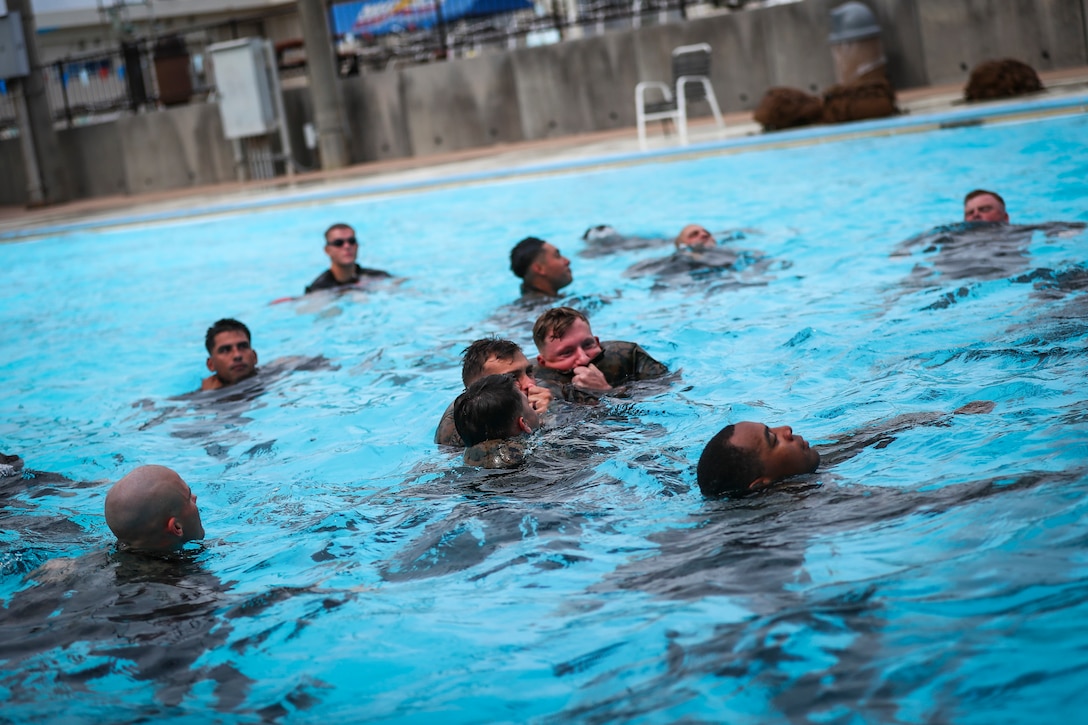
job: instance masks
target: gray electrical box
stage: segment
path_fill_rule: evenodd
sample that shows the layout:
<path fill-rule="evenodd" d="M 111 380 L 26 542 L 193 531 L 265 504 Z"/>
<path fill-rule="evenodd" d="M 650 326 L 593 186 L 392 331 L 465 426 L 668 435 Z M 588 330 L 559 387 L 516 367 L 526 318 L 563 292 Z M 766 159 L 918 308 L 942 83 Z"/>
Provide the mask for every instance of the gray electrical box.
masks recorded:
<path fill-rule="evenodd" d="M 20 12 L 12 12 L 0 17 L 0 79 L 19 78 L 28 76 L 30 71 Z"/>
<path fill-rule="evenodd" d="M 212 61 L 216 87 L 218 92 L 218 104 L 225 137 L 232 140 L 269 133 L 277 129 L 276 100 L 273 96 L 275 81 L 271 74 L 276 72 L 269 62 L 271 54 L 266 49 L 267 41 L 257 38 L 248 38 L 240 40 L 214 44 L 207 48 Z"/>

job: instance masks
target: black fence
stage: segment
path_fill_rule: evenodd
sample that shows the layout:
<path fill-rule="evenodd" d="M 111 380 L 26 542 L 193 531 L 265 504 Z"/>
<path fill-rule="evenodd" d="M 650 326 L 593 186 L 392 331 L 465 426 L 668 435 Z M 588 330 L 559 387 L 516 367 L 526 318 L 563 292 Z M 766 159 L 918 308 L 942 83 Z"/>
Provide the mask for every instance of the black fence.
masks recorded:
<path fill-rule="evenodd" d="M 251 18 L 244 18 L 118 41 L 114 48 L 93 53 L 73 55 L 39 66 L 44 78 L 50 107 L 55 120 L 60 124 L 74 125 L 107 120 L 121 114 L 146 109 L 183 104 L 203 99 L 213 90 L 205 65 L 207 46 L 217 42 L 264 35 L 264 22 L 271 19 L 282 20 L 293 15 L 293 8 Z M 16 135 L 16 114 L 13 84 L 0 81 L 0 139 Z"/>
<path fill-rule="evenodd" d="M 82 56 L 72 56 L 41 67 L 49 103 L 55 119 L 72 125 L 91 118 L 102 120 L 123 112 L 132 112 L 141 108 L 189 102 L 200 89 L 194 86 L 190 55 L 179 36 L 167 36 L 154 41 L 122 42 L 119 49 Z M 15 100 L 10 83 L 0 87 L 0 128 L 15 122 Z"/>

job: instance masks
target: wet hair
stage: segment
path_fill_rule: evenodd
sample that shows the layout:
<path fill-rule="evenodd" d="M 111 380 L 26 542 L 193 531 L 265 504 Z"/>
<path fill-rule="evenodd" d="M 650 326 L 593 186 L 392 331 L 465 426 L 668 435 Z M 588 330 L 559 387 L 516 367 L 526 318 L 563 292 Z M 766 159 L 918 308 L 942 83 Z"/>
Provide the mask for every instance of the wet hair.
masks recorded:
<path fill-rule="evenodd" d="M 511 271 L 519 278 L 524 278 L 529 269 L 540 253 L 545 241 L 535 237 L 526 237 L 517 243 L 510 252 Z"/>
<path fill-rule="evenodd" d="M 729 495 L 738 495 L 748 492 L 750 484 L 763 475 L 764 468 L 759 458 L 753 450 L 735 446 L 730 442 L 735 430 L 735 425 L 728 425 L 716 434 L 706 445 L 697 463 L 697 481 L 703 495 L 709 497 L 717 497 Z"/>
<path fill-rule="evenodd" d="M 324 233 L 324 237 L 327 245 L 328 241 L 328 235 L 332 232 L 339 229 L 346 229 L 350 231 L 354 232 L 354 228 L 345 223 L 335 223 L 328 228 Z"/>
<path fill-rule="evenodd" d="M 969 192 L 964 199 L 964 204 L 976 197 L 983 195 L 989 195 L 997 199 L 1001 204 L 1004 209 L 1006 205 L 1005 200 L 997 193 L 992 191 L 981 189 L 976 189 Z"/>
<path fill-rule="evenodd" d="M 487 440 L 511 438 L 515 433 L 518 419 L 523 414 L 523 396 L 511 374 L 487 375 L 475 381 L 454 401 L 453 416 L 456 429 L 467 447 Z"/>
<path fill-rule="evenodd" d="M 236 319 L 230 318 L 224 318 L 217 321 L 207 330 L 205 340 L 205 346 L 210 356 L 212 354 L 215 343 L 215 339 L 218 334 L 228 331 L 238 331 L 243 332 L 248 340 L 252 343 L 251 333 L 247 326 Z"/>
<path fill-rule="evenodd" d="M 614 236 L 618 236 L 618 232 L 614 228 L 609 225 L 602 224 L 589 227 L 582 236 L 582 240 L 591 241 L 601 238 Z"/>
<path fill-rule="evenodd" d="M 533 339 L 540 351 L 548 339 L 556 339 L 561 338 L 576 320 L 581 320 L 589 324 L 588 318 L 581 312 L 569 307 L 557 307 L 544 312 L 536 321 L 533 328 Z"/>
<path fill-rule="evenodd" d="M 491 337 L 475 341 L 462 351 L 463 358 L 462 379 L 466 388 L 482 376 L 487 361 L 493 357 L 499 360 L 508 361 L 512 360 L 517 354 L 522 352 L 520 346 L 509 340 Z"/>

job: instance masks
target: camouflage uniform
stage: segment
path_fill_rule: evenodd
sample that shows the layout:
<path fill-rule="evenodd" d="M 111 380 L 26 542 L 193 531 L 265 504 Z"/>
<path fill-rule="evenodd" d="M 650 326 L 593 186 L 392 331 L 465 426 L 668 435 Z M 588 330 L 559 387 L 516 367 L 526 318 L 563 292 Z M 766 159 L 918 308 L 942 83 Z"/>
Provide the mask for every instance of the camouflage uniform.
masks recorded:
<path fill-rule="evenodd" d="M 618 388 L 629 382 L 660 377 L 668 373 L 667 367 L 654 359 L 636 343 L 623 341 L 605 341 L 601 343 L 602 351 L 591 363 L 599 369 L 611 387 Z M 573 372 L 553 370 L 539 365 L 533 372 L 541 385 L 549 388 L 555 397 L 574 402 L 593 402 L 600 396 L 594 392 L 577 389 L 572 383 Z"/>

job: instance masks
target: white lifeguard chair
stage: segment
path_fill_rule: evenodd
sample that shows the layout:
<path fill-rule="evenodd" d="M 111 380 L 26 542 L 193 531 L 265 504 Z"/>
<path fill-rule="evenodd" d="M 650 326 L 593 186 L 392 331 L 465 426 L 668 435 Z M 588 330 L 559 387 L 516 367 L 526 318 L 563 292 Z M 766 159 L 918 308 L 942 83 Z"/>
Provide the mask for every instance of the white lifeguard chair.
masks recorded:
<path fill-rule="evenodd" d="M 719 129 L 725 128 L 721 111 L 709 79 L 711 48 L 709 44 L 701 43 L 677 47 L 672 52 L 673 85 L 658 81 L 643 81 L 636 85 L 635 93 L 636 115 L 640 148 L 646 151 L 646 122 L 656 120 L 674 122 L 677 126 L 682 146 L 688 144 L 687 123 L 687 107 L 690 102 L 704 100 L 709 104 Z M 646 101 L 647 91 L 656 90 L 662 96 L 662 100 Z"/>

